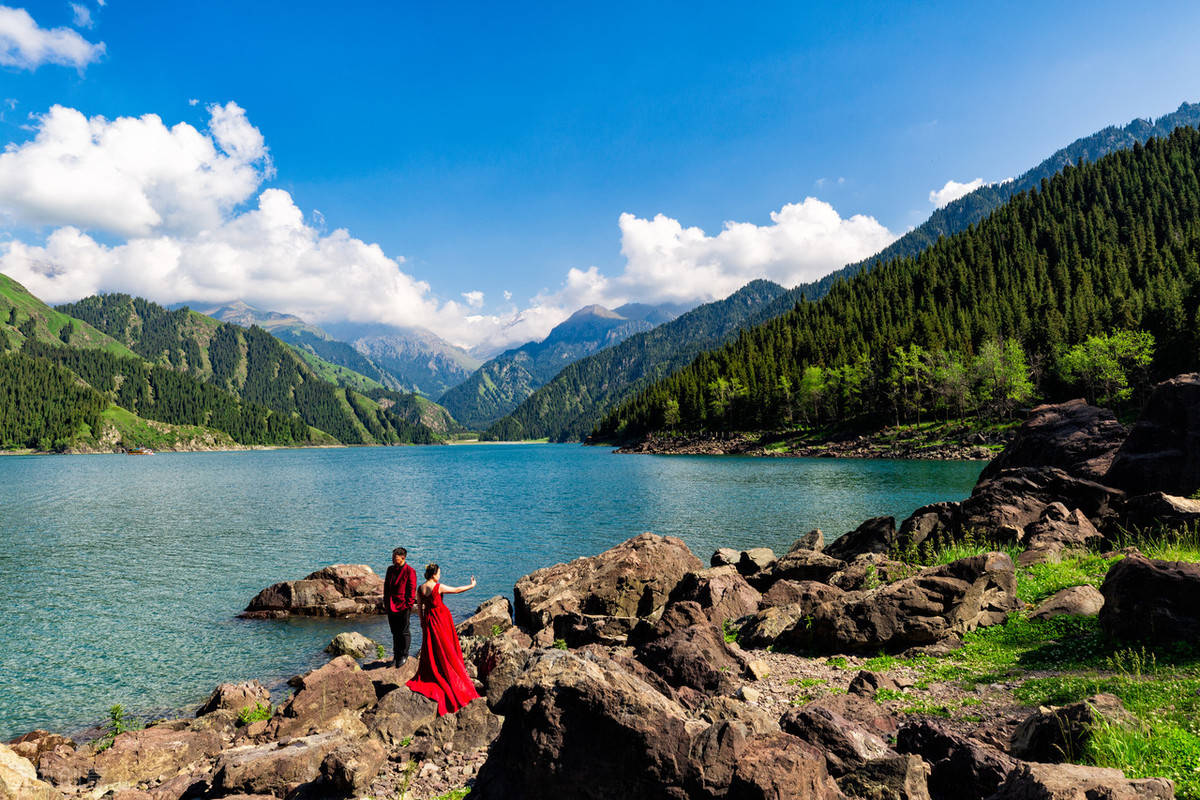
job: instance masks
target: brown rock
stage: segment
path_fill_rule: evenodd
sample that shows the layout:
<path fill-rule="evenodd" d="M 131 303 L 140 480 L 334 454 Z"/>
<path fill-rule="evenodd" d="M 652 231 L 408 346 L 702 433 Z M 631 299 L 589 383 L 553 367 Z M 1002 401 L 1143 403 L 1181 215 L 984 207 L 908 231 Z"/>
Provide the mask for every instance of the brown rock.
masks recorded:
<path fill-rule="evenodd" d="M 326 566 L 302 580 L 277 583 L 263 590 L 253 598 L 241 616 L 251 618 L 281 618 L 293 615 L 310 616 L 348 616 L 358 614 L 383 614 L 383 579 L 365 565 L 343 565 Z"/>
<path fill-rule="evenodd" d="M 917 755 L 930 765 L 928 788 L 931 800 L 984 800 L 993 794 L 1017 767 L 1018 761 L 977 741 L 949 732 L 943 724 L 928 720 L 921 720 L 904 725 L 898 732 L 896 748 L 899 752 Z"/>
<path fill-rule="evenodd" d="M 831 599 L 842 594 L 841 590 L 824 583 L 815 581 L 803 581 L 781 580 L 774 583 L 764 595 L 760 605 L 764 608 L 779 607 L 799 603 L 806 605 L 810 610 L 826 600 Z"/>
<path fill-rule="evenodd" d="M 92 772 L 94 756 L 89 748 L 78 749 L 67 745 L 59 745 L 40 756 L 37 765 L 37 773 L 40 778 L 57 786 L 64 787 L 74 786 L 86 782 Z"/>
<path fill-rule="evenodd" d="M 711 623 L 696 603 L 687 601 L 671 604 L 656 630 L 657 637 L 638 648 L 636 658 L 673 686 L 680 687 L 685 686 L 710 694 L 724 694 L 733 690 L 735 677 L 741 673 L 741 663 L 728 652 L 722 633 Z M 676 627 L 674 620 L 681 617 L 700 620 L 693 624 Z"/>
<path fill-rule="evenodd" d="M 847 562 L 860 555 L 867 553 L 888 553 L 896 541 L 897 534 L 894 517 L 876 517 L 865 521 L 853 531 L 845 534 L 824 548 L 824 553 Z"/>
<path fill-rule="evenodd" d="M 1171 495 L 1159 491 L 1127 498 L 1121 507 L 1119 512 L 1124 528 L 1141 530 L 1162 527 L 1178 530 L 1194 526 L 1200 519 L 1200 501 Z"/>
<path fill-rule="evenodd" d="M 883 554 L 869 553 L 858 556 L 843 569 L 828 578 L 828 583 L 845 591 L 879 588 L 882 583 L 890 583 L 913 574 L 917 570 L 906 563 L 893 560 Z"/>
<path fill-rule="evenodd" d="M 833 574 L 845 568 L 846 562 L 822 552 L 802 549 L 791 551 L 776 561 L 769 571 L 753 577 L 750 582 L 762 590 L 767 590 L 769 586 L 781 580 L 826 582 Z"/>
<path fill-rule="evenodd" d="M 319 767 L 323 794 L 346 797 L 357 797 L 368 793 L 369 788 L 387 759 L 387 752 L 379 742 L 370 739 L 340 744 L 325 756 Z"/>
<path fill-rule="evenodd" d="M 631 633 L 643 619 L 639 617 L 605 615 L 601 614 L 584 614 L 576 612 L 567 612 L 554 618 L 552 627 L 555 639 L 561 639 L 570 647 L 580 647 L 590 644 L 600 644 L 608 646 L 621 646 L 626 643 Z"/>
<path fill-rule="evenodd" d="M 1006 469 L 1018 467 L 1057 467 L 1074 476 L 1088 480 L 1101 481 L 1126 437 L 1126 430 L 1109 410 L 1089 405 L 1080 398 L 1068 402 L 1035 407 L 1002 452 L 981 472 L 980 481 L 990 479 Z"/>
<path fill-rule="evenodd" d="M 1103 543 L 1104 537 L 1078 508 L 1068 512 L 1066 506 L 1058 502 L 1054 502 L 1047 505 L 1036 522 L 1027 527 L 1025 545 L 1029 551 L 1040 552 L 1037 559 L 1057 561 L 1063 551 L 1084 551 Z"/>
<path fill-rule="evenodd" d="M 864 800 L 929 800 L 928 780 L 930 769 L 921 758 L 910 754 L 900 755 L 892 754 L 864 763 L 837 780 L 839 788 L 850 796 Z"/>
<path fill-rule="evenodd" d="M 894 550 L 902 554 L 913 548 L 917 548 L 923 545 L 934 546 L 948 543 L 957 539 L 961 526 L 961 504 L 957 502 L 940 502 L 920 507 L 901 523 Z"/>
<path fill-rule="evenodd" d="M 1093 616 L 1098 614 L 1104 603 L 1104 598 L 1098 589 L 1090 585 L 1072 586 L 1061 590 L 1040 603 L 1030 615 L 1032 619 L 1045 620 L 1064 615 Z"/>
<path fill-rule="evenodd" d="M 508 599 L 500 594 L 485 601 L 477 607 L 472 616 L 458 624 L 456 629 L 460 635 L 473 636 L 488 638 L 501 634 L 512 627 L 512 606 Z"/>
<path fill-rule="evenodd" d="M 355 659 L 363 659 L 376 654 L 378 645 L 375 641 L 358 632 L 343 632 L 336 635 L 329 645 L 325 648 L 325 652 L 335 656 L 345 655 Z"/>
<path fill-rule="evenodd" d="M 900 688 L 896 681 L 887 675 L 865 670 L 860 670 L 850 683 L 847 691 L 853 695 L 875 699 L 877 692 L 881 689 L 897 690 Z"/>
<path fill-rule="evenodd" d="M 669 595 L 669 602 L 694 601 L 702 608 L 710 621 L 719 626 L 723 625 L 726 620 L 735 620 L 757 611 L 762 595 L 747 583 L 733 566 L 724 566 L 686 573 Z"/>
<path fill-rule="evenodd" d="M 274 742 L 258 745 L 247 745 L 227 750 L 220 755 L 214 768 L 213 787 L 219 796 L 237 792 L 274 795 L 279 798 L 318 778 L 324 758 L 346 742 L 345 736 L 339 732 L 327 732 L 289 740 L 286 744 Z"/>
<path fill-rule="evenodd" d="M 554 618 L 567 613 L 598 614 L 611 616 L 644 617 L 653 615 L 664 605 L 670 592 L 685 573 L 702 569 L 702 565 L 681 540 L 647 533 L 632 538 L 601 554 L 538 570 L 520 579 L 514 589 L 515 622 L 532 633 L 552 627 Z"/>
<path fill-rule="evenodd" d="M 819 551 L 823 550 L 824 546 L 824 535 L 822 531 L 818 529 L 814 529 L 795 541 L 794 542 L 788 552 L 793 552 L 800 549 Z"/>
<path fill-rule="evenodd" d="M 381 698 L 395 689 L 404 687 L 415 675 L 420 661 L 415 657 L 409 656 L 400 667 L 391 666 L 392 662 L 380 662 L 381 666 L 365 669 L 364 672 L 371 681 L 377 697 Z"/>
<path fill-rule="evenodd" d="M 824 754 L 829 772 L 836 778 L 856 769 L 872 760 L 882 758 L 890 752 L 887 744 L 878 736 L 858 726 L 839 714 L 819 705 L 790 709 L 780 720 L 781 729 L 786 732 L 812 745 Z"/>
<path fill-rule="evenodd" d="M 738 572 L 745 576 L 754 576 L 768 570 L 777 559 L 774 553 L 770 548 L 760 547 L 747 550 L 741 552 L 736 567 Z"/>
<path fill-rule="evenodd" d="M 1002 526 L 1012 526 L 1021 532 L 1039 520 L 1048 505 L 1058 501 L 1068 508 L 1077 508 L 1090 520 L 1101 520 L 1113 516 L 1125 497 L 1122 491 L 1081 478 L 1077 478 L 1056 467 L 1019 467 L 1002 470 L 977 484 L 970 497 L 961 503 L 961 525 L 963 529 L 989 535 L 997 534 Z"/>
<path fill-rule="evenodd" d="M 38 779 L 37 771 L 29 760 L 18 755 L 7 745 L 0 744 L 0 800 L 62 800 L 63 795 L 48 783 Z"/>
<path fill-rule="evenodd" d="M 1174 800 L 1174 789 L 1172 782 L 1163 778 L 1128 780 L 1120 770 L 1069 764 L 1022 763 L 1016 767 L 990 800 L 1114 800 Z"/>
<path fill-rule="evenodd" d="M 1022 721 L 1012 736 L 1009 753 L 1024 760 L 1052 763 L 1077 760 L 1082 757 L 1094 726 L 1101 722 L 1119 723 L 1131 719 L 1119 699 L 1111 694 L 1098 694 L 1081 702 L 1054 709 L 1044 708 L 1035 712 Z"/>
<path fill-rule="evenodd" d="M 172 726 L 155 726 L 141 730 L 126 732 L 115 737 L 111 747 L 96 755 L 93 768 L 98 786 L 125 785 L 164 780 L 197 762 L 215 755 L 221 750 L 223 744 L 220 736 L 211 731 L 172 730 Z"/>
<path fill-rule="evenodd" d="M 1105 477 L 1106 482 L 1131 494 L 1158 492 L 1184 497 L 1190 496 L 1200 488 L 1200 372 L 1177 376 L 1156 386 L 1137 421 L 1117 453 Z"/>
<path fill-rule="evenodd" d="M 745 648 L 764 648 L 781 640 L 785 633 L 790 634 L 782 640 L 782 644 L 797 644 L 807 640 L 807 624 L 821 605 L 828 601 L 833 601 L 843 598 L 845 593 L 838 588 L 814 581 L 784 582 L 790 586 L 789 593 L 795 592 L 796 599 L 788 605 L 770 606 L 742 620 L 738 632 L 738 643 Z M 806 631 L 800 638 L 795 635 L 797 631 Z"/>
<path fill-rule="evenodd" d="M 736 566 L 740 558 L 741 552 L 733 548 L 718 548 L 713 554 L 710 559 L 710 567 L 717 567 L 731 565 Z"/>
<path fill-rule="evenodd" d="M 217 686 L 208 699 L 197 711 L 197 717 L 209 714 L 219 709 L 225 709 L 236 713 L 247 707 L 253 708 L 261 703 L 269 705 L 271 700 L 269 691 L 256 680 L 242 683 L 223 683 Z"/>
<path fill-rule="evenodd" d="M 436 753 L 451 750 L 460 752 L 473 750 L 487 746 L 498 736 L 503 720 L 490 710 L 485 700 L 479 699 L 471 702 L 456 712 L 437 717 L 424 723 L 413 733 L 412 754 L 418 758 L 428 758 Z"/>
<path fill-rule="evenodd" d="M 16 754 L 36 764 L 43 753 L 49 752 L 60 746 L 74 747 L 75 743 L 68 738 L 48 731 L 39 729 L 29 732 L 7 743 Z"/>
<path fill-rule="evenodd" d="M 363 715 L 363 721 L 371 735 L 390 747 L 398 745 L 413 734 L 423 725 L 437 718 L 437 702 L 402 686 L 383 696 L 375 707 Z"/>
<path fill-rule="evenodd" d="M 277 738 L 283 736 L 300 736 L 330 728 L 346 712 L 354 713 L 366 708 L 376 701 L 375 688 L 369 675 L 349 656 L 339 656 L 323 666 L 290 680 L 289 684 L 297 689 L 296 694 L 282 706 L 278 715 L 272 719 L 268 727 L 268 734 Z"/>
<path fill-rule="evenodd" d="M 750 739 L 737 759 L 735 771 L 726 796 L 729 800 L 784 800 L 788 798 L 804 798 L 814 800 L 831 800 L 844 797 L 826 770 L 825 761 L 819 751 L 786 734 L 776 734 Z"/>
<path fill-rule="evenodd" d="M 535 653 L 530 649 L 532 643 L 528 636 L 514 628 L 503 635 L 486 641 L 478 654 L 476 664 L 479 677 L 484 686 L 486 696 L 490 705 L 495 707 L 503 694 L 519 677 L 528 665 Z"/>
<path fill-rule="evenodd" d="M 1104 598 L 1104 604 L 1099 613 L 1100 626 L 1111 636 L 1122 639 L 1155 642 L 1196 641 L 1200 636 L 1200 564 L 1173 562 L 1130 556 L 1115 563 L 1109 570 L 1100 590 Z"/>

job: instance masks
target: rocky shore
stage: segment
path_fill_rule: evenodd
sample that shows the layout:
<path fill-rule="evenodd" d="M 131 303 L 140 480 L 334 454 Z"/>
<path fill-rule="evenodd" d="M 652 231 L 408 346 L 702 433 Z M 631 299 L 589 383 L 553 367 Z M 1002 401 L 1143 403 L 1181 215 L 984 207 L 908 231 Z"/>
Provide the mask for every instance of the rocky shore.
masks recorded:
<path fill-rule="evenodd" d="M 431 701 L 404 688 L 416 664 L 396 668 L 344 654 L 290 682 L 294 694 L 276 709 L 258 684 L 221 685 L 193 715 L 79 744 L 40 730 L 0 747 L 0 798 L 112 797 L 121 800 L 354 797 L 433 798 L 600 798 L 888 798 L 916 800 L 1080 800 L 1197 797 L 1193 763 L 1165 777 L 1079 763 L 1099 736 L 1145 724 L 1107 686 L 1142 685 L 1153 657 L 1191 659 L 1200 630 L 1200 565 L 1146 557 L 1126 544 L 1129 530 L 1195 527 L 1200 517 L 1200 447 L 1200 374 L 1160 384 L 1138 423 L 1128 432 L 1107 411 L 1078 402 L 1036 408 L 966 500 L 923 507 L 903 521 L 875 517 L 829 543 L 819 531 L 804 534 L 782 555 L 764 548 L 716 550 L 705 564 L 679 539 L 644 533 L 597 555 L 534 571 L 517 582 L 512 598 L 493 597 L 458 626 L 468 664 L 483 698 L 439 719 Z M 371 577 L 343 564 L 264 590 L 250 606 L 268 616 L 369 611 L 376 591 Z M 1046 583 L 1075 560 L 1089 565 L 1094 581 Z M 1069 703 L 1061 687 L 1069 684 L 1080 689 Z"/>

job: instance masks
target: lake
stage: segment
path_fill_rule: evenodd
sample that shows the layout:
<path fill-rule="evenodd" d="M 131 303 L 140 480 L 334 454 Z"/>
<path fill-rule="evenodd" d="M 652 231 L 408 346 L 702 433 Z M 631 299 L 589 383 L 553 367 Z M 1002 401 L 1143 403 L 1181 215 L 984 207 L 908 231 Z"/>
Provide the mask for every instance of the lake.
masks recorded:
<path fill-rule="evenodd" d="M 444 582 L 457 586 L 477 575 L 478 588 L 446 599 L 458 620 L 491 595 L 511 593 L 515 580 L 536 568 L 599 552 L 644 530 L 681 537 L 704 562 L 718 546 L 765 546 L 784 552 L 799 534 L 820 527 L 830 540 L 874 515 L 906 516 L 922 504 L 968 496 L 983 463 L 621 455 L 577 445 L 483 445 L 475 446 L 325 449 L 117 456 L 0 456 L 0 579 L 5 605 L 0 620 L 0 741 L 38 727 L 70 732 L 101 721 L 117 702 L 141 716 L 197 705 L 217 683 L 255 678 L 272 683 L 325 660 L 321 650 L 338 631 L 357 630 L 391 647 L 385 619 L 266 621 L 239 620 L 235 616 L 261 588 L 336 563 L 366 563 L 382 574 L 396 545 L 406 546 L 418 573 L 429 560 L 442 564 Z"/>

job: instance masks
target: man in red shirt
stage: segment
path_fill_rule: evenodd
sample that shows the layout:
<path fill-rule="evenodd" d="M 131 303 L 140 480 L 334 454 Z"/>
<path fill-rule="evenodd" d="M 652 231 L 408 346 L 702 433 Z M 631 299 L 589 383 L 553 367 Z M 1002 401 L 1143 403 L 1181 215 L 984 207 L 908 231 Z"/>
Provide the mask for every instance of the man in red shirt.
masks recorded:
<path fill-rule="evenodd" d="M 411 637 L 409 624 L 411 611 L 415 603 L 417 581 L 415 571 L 412 567 L 406 564 L 407 552 L 405 548 L 399 547 L 393 551 L 392 558 L 393 564 L 385 571 L 384 604 L 393 637 L 393 654 L 394 666 L 400 667 L 408 657 L 411 644 Z"/>

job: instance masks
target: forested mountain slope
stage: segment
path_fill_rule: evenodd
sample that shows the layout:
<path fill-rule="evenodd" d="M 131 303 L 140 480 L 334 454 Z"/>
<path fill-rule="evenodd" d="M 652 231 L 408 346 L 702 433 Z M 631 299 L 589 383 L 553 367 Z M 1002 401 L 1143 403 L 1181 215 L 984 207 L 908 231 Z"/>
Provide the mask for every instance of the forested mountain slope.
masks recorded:
<path fill-rule="evenodd" d="M 588 434 L 604 411 L 631 394 L 690 362 L 699 352 L 718 345 L 744 325 L 748 319 L 766 303 L 785 292 L 784 288 L 769 281 L 753 281 L 726 299 L 700 306 L 667 323 L 630 337 L 616 345 L 570 364 L 486 433 L 489 438 L 508 440 L 549 437 L 553 441 L 579 440 Z"/>
<path fill-rule="evenodd" d="M 1076 365 L 1066 359 L 1073 348 L 1127 331 L 1149 333 L 1158 344 L 1147 378 L 1200 368 L 1200 131 L 1185 127 L 1164 138 L 1111 154 L 1091 164 L 1066 168 L 1035 191 L 1019 194 L 977 226 L 941 240 L 916 257 L 901 257 L 833 286 L 820 301 L 799 303 L 785 315 L 743 332 L 735 341 L 698 357 L 693 364 L 639 393 L 605 418 L 597 431 L 598 438 L 629 440 L 656 431 L 711 431 L 777 429 L 809 416 L 811 404 L 842 422 L 857 418 L 899 418 L 921 413 L 924 396 L 938 396 L 935 377 L 950 378 L 985 351 L 996 354 L 995 367 L 1022 360 L 1038 368 L 1026 371 L 1045 397 L 1078 393 Z"/>

